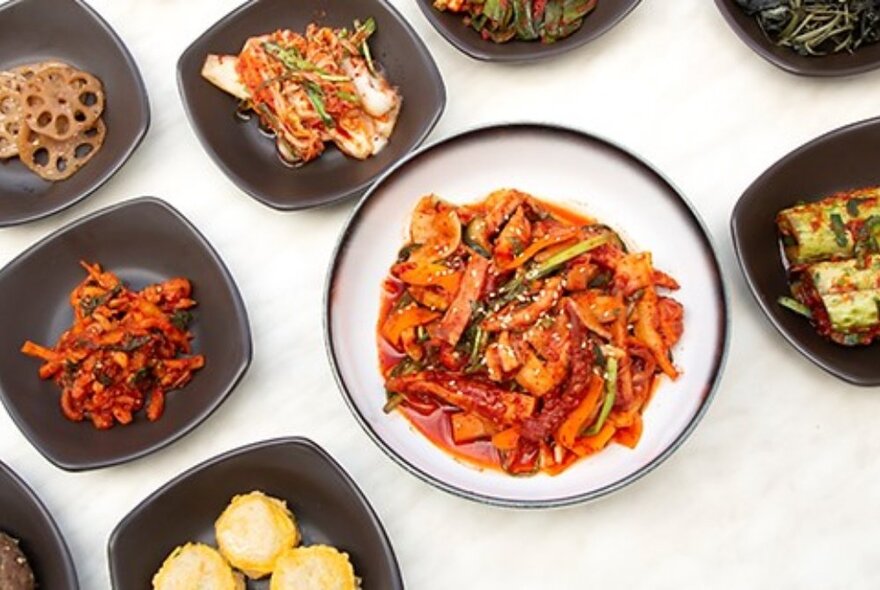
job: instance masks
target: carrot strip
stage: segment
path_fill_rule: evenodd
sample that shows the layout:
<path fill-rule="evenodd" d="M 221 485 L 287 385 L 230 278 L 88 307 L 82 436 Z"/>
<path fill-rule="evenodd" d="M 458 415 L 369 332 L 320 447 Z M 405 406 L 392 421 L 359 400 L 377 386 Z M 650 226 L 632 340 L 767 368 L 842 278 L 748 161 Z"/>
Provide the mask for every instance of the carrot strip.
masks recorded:
<path fill-rule="evenodd" d="M 577 407 L 565 420 L 557 432 L 556 438 L 564 447 L 574 450 L 575 443 L 580 433 L 597 411 L 600 398 L 604 390 L 604 379 L 597 375 L 593 375 L 587 392 L 583 399 Z"/>
<path fill-rule="evenodd" d="M 599 433 L 593 436 L 580 438 L 573 446 L 571 450 L 580 456 L 584 456 L 595 453 L 605 448 L 611 440 L 616 431 L 616 426 L 610 422 L 606 422 L 603 426 Z"/>
<path fill-rule="evenodd" d="M 500 270 L 505 271 L 509 271 L 518 268 L 526 263 L 543 250 L 549 247 L 571 241 L 577 237 L 578 233 L 577 228 L 572 227 L 570 228 L 563 228 L 558 231 L 533 241 L 522 253 L 509 262 L 500 265 Z"/>
<path fill-rule="evenodd" d="M 408 329 L 429 323 L 440 316 L 439 313 L 415 305 L 411 305 L 400 309 L 392 311 L 383 323 L 381 329 L 382 336 L 391 344 L 397 348 L 401 342 L 401 335 Z"/>

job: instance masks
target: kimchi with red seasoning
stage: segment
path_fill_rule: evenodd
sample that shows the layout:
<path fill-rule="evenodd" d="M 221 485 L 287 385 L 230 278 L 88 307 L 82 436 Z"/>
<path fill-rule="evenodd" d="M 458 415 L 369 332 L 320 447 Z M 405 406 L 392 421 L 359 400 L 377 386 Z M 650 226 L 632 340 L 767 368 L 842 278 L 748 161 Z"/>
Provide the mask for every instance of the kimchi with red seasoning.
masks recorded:
<path fill-rule="evenodd" d="M 387 392 L 386 413 L 401 412 L 424 436 L 456 457 L 482 467 L 499 468 L 510 474 L 560 473 L 581 458 L 597 453 L 614 442 L 634 449 L 642 434 L 642 415 L 660 381 L 680 376 L 669 352 L 683 334 L 683 306 L 667 294 L 680 288 L 672 277 L 654 268 L 650 252 L 631 252 L 618 234 L 604 224 L 507 188 L 493 193 L 480 203 L 456 206 L 431 195 L 421 199 L 412 215 L 408 239 L 385 281 L 378 330 L 380 362 Z"/>
<path fill-rule="evenodd" d="M 81 262 L 88 275 L 71 293 L 70 302 L 74 312 L 74 323 L 51 349 L 28 341 L 21 348 L 24 354 L 44 360 L 39 372 L 41 378 L 54 380 L 62 389 L 60 403 L 64 416 L 72 421 L 89 420 L 99 430 L 109 429 L 117 423 L 124 425 L 133 422 L 135 413 L 144 408 L 147 420 L 156 421 L 163 415 L 166 392 L 186 386 L 194 372 L 205 365 L 203 355 L 192 355 L 188 325 L 192 318 L 189 310 L 195 306 L 190 281 L 184 278 L 173 278 L 162 283 L 151 285 L 138 292 L 128 289 L 114 273 L 103 271 L 99 265 Z"/>

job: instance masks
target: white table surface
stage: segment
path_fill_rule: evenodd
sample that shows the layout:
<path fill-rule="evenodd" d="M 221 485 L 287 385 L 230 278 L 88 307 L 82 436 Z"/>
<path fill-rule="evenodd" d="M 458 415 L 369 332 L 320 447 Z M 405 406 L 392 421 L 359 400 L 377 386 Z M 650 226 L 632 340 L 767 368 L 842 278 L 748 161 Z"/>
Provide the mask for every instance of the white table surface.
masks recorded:
<path fill-rule="evenodd" d="M 139 195 L 157 195 L 174 204 L 206 234 L 232 270 L 249 310 L 255 342 L 254 364 L 234 394 L 209 421 L 172 447 L 129 465 L 75 475 L 53 468 L 27 442 L 4 412 L 0 412 L 0 455 L 39 492 L 68 540 L 84 590 L 109 587 L 105 548 L 109 532 L 132 507 L 161 484 L 198 462 L 243 444 L 281 435 L 305 435 L 327 448 L 358 482 L 386 525 L 409 588 L 416 590 L 542 588 L 872 588 L 880 577 L 875 525 L 880 519 L 880 437 L 876 436 L 880 397 L 876 391 L 848 386 L 821 372 L 781 340 L 754 304 L 735 263 L 727 222 L 738 195 L 769 165 L 798 145 L 832 128 L 878 114 L 880 72 L 838 80 L 801 79 L 781 72 L 756 56 L 730 32 L 711 0 L 647 0 L 623 23 L 595 43 L 550 61 L 523 67 L 478 64 L 451 47 L 430 27 L 413 0 L 392 0 L 428 44 L 446 80 L 449 103 L 432 141 L 482 123 L 521 120 L 551 121 L 596 132 L 632 148 L 666 173 L 695 204 L 713 233 L 729 284 L 734 330 L 726 374 L 712 408 L 690 440 L 660 469 L 617 494 L 596 503 L 558 511 L 518 512 L 482 506 L 440 492 L 405 473 L 372 444 L 346 408 L 333 380 L 322 342 L 322 284 L 336 237 L 353 203 L 296 214 L 277 213 L 252 201 L 225 178 L 200 147 L 185 118 L 175 84 L 175 63 L 183 49 L 212 23 L 238 5 L 238 0 L 91 0 L 126 42 L 139 64 L 150 93 L 154 121 L 143 145 L 112 181 L 85 202 L 51 219 L 0 231 L 0 264 L 67 222 L 99 208 Z"/>

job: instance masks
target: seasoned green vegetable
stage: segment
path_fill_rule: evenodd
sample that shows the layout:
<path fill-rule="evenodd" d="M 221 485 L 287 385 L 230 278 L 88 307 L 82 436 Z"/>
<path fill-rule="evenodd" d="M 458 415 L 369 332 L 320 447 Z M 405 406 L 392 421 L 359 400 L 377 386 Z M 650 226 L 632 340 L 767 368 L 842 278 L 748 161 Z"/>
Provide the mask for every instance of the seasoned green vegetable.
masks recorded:
<path fill-rule="evenodd" d="M 789 47 L 803 56 L 818 56 L 842 52 L 852 52 L 863 46 L 880 41 L 880 0 L 737 0 L 738 4 L 749 14 L 754 16 L 767 37 L 778 45 Z"/>
<path fill-rule="evenodd" d="M 581 28 L 584 18 L 596 8 L 598 0 L 434 0 L 434 6 L 439 10 L 466 14 L 465 22 L 481 34 L 484 39 L 500 43 L 504 43 L 515 39 L 523 41 L 540 41 L 544 43 L 552 43 L 571 35 Z"/>

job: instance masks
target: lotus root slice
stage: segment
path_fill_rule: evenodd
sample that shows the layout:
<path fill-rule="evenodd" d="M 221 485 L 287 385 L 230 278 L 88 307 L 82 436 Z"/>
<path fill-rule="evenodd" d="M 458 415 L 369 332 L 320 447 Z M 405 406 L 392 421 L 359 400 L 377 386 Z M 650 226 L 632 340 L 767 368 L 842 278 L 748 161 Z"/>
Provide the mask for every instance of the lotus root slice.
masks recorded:
<path fill-rule="evenodd" d="M 17 139 L 23 116 L 19 91 L 24 79 L 17 75 L 10 72 L 0 72 L 0 159 L 7 159 L 18 155 Z"/>
<path fill-rule="evenodd" d="M 107 129 L 101 119 L 68 140 L 58 141 L 34 131 L 24 124 L 21 128 L 18 139 L 19 157 L 24 164 L 42 178 L 49 181 L 58 181 L 66 179 L 75 173 L 97 154 L 103 144 Z"/>
<path fill-rule="evenodd" d="M 38 70 L 22 89 L 22 98 L 25 121 L 31 129 L 58 141 L 63 141 L 71 138 L 94 125 L 103 112 L 104 106 L 104 93 L 100 81 L 89 73 L 80 71 L 68 66 L 53 66 Z"/>

